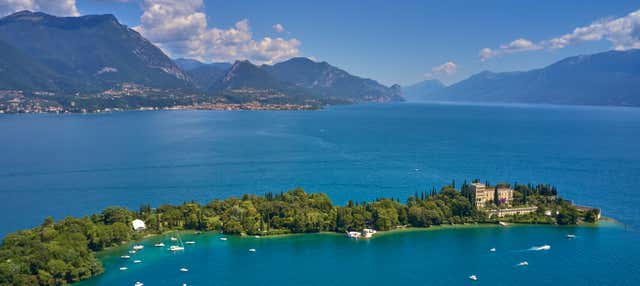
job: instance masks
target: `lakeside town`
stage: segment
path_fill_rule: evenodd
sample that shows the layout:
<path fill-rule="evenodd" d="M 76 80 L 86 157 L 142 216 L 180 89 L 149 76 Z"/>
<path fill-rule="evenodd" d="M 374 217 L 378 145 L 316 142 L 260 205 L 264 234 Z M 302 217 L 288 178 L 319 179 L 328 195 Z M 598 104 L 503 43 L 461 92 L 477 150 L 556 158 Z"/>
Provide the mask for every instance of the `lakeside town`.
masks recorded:
<path fill-rule="evenodd" d="M 275 104 L 254 101 L 235 103 L 218 101 L 210 102 L 203 100 L 197 95 L 182 95 L 174 101 L 170 102 L 155 102 L 153 96 L 147 97 L 146 93 L 159 93 L 164 91 L 145 88 L 135 85 L 126 85 L 123 90 L 110 89 L 95 96 L 85 96 L 79 95 L 60 97 L 52 92 L 40 91 L 29 93 L 19 90 L 0 90 L 0 114 L 33 113 L 101 113 L 118 112 L 132 110 L 140 111 L 163 110 L 224 110 L 228 111 L 249 110 L 314 110 L 320 107 L 316 105 L 306 104 L 293 104 L 289 103 Z M 104 104 L 95 102 L 111 102 Z"/>

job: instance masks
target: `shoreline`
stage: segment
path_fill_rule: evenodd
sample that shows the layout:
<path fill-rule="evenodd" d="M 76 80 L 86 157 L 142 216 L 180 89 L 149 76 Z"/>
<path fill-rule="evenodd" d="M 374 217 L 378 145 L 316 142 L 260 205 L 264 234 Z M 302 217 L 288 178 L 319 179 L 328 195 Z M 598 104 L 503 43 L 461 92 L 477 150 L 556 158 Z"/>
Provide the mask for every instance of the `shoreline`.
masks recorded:
<path fill-rule="evenodd" d="M 595 223 L 583 223 L 575 225 L 539 224 L 533 224 L 511 223 L 505 226 L 498 224 L 488 223 L 444 225 L 436 225 L 428 227 L 402 227 L 384 231 L 378 231 L 375 235 L 370 238 L 365 238 L 353 239 L 346 237 L 344 233 L 332 232 L 287 233 L 283 234 L 264 235 L 260 235 L 259 239 L 279 239 L 295 237 L 303 237 L 311 235 L 334 236 L 341 236 L 345 239 L 367 241 L 382 237 L 422 232 L 441 231 L 449 231 L 467 229 L 496 228 L 531 227 L 548 227 L 569 229 L 574 228 L 596 228 L 623 227 L 624 225 L 614 219 L 607 217 L 602 217 L 601 220 Z M 167 236 L 171 234 L 200 236 L 201 235 L 217 235 L 236 238 L 237 239 L 257 239 L 254 235 L 225 234 L 218 231 L 203 231 L 198 234 L 198 231 L 192 230 L 172 230 L 155 234 L 148 234 L 137 240 L 133 240 L 95 252 L 97 257 L 108 255 L 112 252 L 119 251 L 124 248 L 128 249 L 132 244 L 143 243 L 162 236 Z"/>

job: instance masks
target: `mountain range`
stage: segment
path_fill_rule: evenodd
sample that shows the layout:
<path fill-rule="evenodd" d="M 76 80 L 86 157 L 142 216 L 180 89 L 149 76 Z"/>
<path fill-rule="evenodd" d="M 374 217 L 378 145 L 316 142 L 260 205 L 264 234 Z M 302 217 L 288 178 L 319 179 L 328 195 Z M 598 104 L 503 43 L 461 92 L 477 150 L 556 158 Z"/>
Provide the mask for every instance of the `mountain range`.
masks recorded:
<path fill-rule="evenodd" d="M 0 19 L 0 92 L 0 109 L 8 106 L 7 99 L 15 100 L 15 96 L 24 97 L 23 103 L 33 100 L 67 109 L 69 104 L 82 109 L 157 107 L 206 103 L 241 103 L 254 102 L 269 104 L 301 104 L 318 106 L 330 104 L 345 104 L 367 102 L 402 101 L 398 86 L 388 87 L 372 80 L 354 76 L 325 62 L 319 63 L 303 58 L 295 58 L 279 64 L 258 66 L 246 61 L 238 61 L 234 63 L 204 63 L 191 59 L 171 59 L 158 48 L 133 29 L 119 23 L 113 15 L 92 15 L 77 17 L 58 17 L 38 12 L 21 11 Z"/>
<path fill-rule="evenodd" d="M 496 73 L 485 71 L 472 76 L 467 79 L 440 90 L 433 92 L 425 97 L 429 100 L 517 103 L 593 105 L 640 106 L 640 49 L 623 51 L 611 51 L 589 55 L 583 55 L 566 58 L 543 68 L 522 72 L 510 72 Z"/>

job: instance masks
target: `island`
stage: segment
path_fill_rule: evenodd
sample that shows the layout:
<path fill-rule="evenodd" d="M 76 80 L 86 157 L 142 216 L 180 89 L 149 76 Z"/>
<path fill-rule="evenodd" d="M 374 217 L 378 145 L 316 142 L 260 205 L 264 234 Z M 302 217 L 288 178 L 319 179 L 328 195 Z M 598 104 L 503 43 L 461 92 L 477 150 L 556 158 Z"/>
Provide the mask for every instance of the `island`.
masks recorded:
<path fill-rule="evenodd" d="M 455 181 L 437 190 L 417 192 L 403 203 L 397 198 L 383 198 L 360 202 L 350 201 L 344 206 L 335 206 L 326 194 L 318 193 L 308 194 L 300 188 L 280 193 L 267 193 L 261 196 L 247 194 L 240 197 L 213 200 L 205 205 L 192 201 L 177 205 L 163 205 L 153 208 L 147 204 L 135 210 L 119 207 L 108 207 L 100 213 L 80 218 L 68 217 L 58 221 L 48 216 L 41 225 L 31 229 L 18 231 L 7 235 L 0 246 L 0 285 L 64 285 L 93 277 L 104 272 L 102 264 L 96 257 L 96 252 L 149 236 L 172 231 L 192 230 L 197 231 L 217 231 L 232 235 L 277 235 L 295 233 L 335 232 L 349 234 L 360 233 L 364 237 L 370 237 L 377 232 L 409 227 L 422 228 L 441 225 L 476 224 L 503 224 L 507 223 L 571 225 L 597 222 L 600 218 L 600 209 L 578 206 L 559 197 L 556 187 L 546 184 L 492 184 L 475 180 L 470 183 L 464 182 L 457 190 Z"/>

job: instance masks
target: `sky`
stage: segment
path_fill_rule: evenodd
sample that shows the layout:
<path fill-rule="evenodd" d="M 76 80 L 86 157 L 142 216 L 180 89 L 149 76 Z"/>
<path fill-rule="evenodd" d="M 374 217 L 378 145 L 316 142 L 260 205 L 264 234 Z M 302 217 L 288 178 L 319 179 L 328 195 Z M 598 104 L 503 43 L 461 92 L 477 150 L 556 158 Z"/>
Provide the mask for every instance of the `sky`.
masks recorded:
<path fill-rule="evenodd" d="M 162 0 L 0 0 L 0 17 L 24 9 L 44 12 L 60 16 L 75 16 L 93 14 L 114 14 L 120 22 L 138 31 L 173 58 L 183 57 L 196 59 L 206 62 L 231 62 L 235 60 L 248 59 L 257 64 L 271 64 L 299 56 L 328 62 L 353 74 L 374 79 L 388 85 L 393 84 L 409 85 L 426 79 L 438 79 L 449 85 L 485 70 L 500 72 L 541 68 L 565 57 L 606 51 L 640 48 L 640 1 L 592 0 L 509 0 L 461 1 L 457 0 L 437 1 L 384 1 L 326 0 L 322 1 Z"/>

